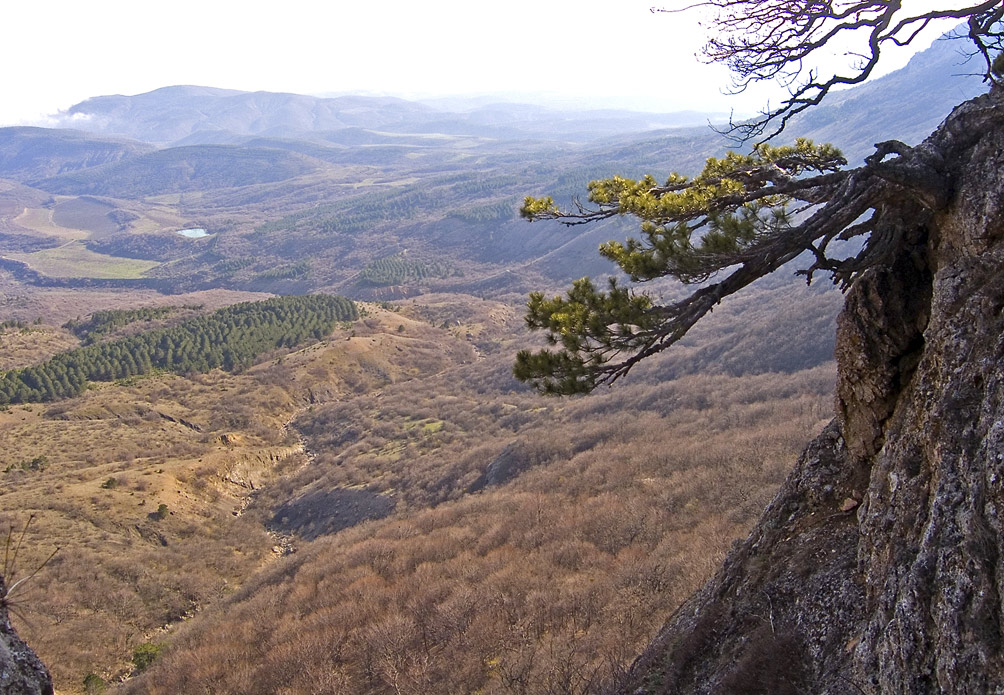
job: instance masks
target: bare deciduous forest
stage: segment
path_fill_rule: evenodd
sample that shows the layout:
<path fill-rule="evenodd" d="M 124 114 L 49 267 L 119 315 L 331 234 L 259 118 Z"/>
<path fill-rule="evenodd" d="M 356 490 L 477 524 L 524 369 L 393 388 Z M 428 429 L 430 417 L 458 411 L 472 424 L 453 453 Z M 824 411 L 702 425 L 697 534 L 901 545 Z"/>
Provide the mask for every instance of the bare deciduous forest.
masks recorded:
<path fill-rule="evenodd" d="M 808 435 L 828 419 L 833 368 L 826 366 L 793 375 L 765 375 L 753 378 L 694 376 L 662 386 L 632 389 L 538 414 L 527 395 L 491 392 L 466 399 L 456 385 L 450 393 L 411 393 L 418 403 L 409 403 L 402 387 L 313 413 L 309 431 L 364 433 L 334 457 L 323 457 L 291 480 L 321 489 L 358 488 L 395 496 L 399 511 L 391 517 L 320 538 L 266 571 L 213 613 L 180 634 L 160 664 L 130 686 L 128 692 L 343 693 L 597 693 L 626 667 L 672 609 L 711 574 L 732 542 L 748 529 L 788 471 Z M 510 461 L 512 478 L 465 495 L 489 462 Z M 370 423 L 382 399 L 393 404 Z M 304 529 L 309 534 L 326 521 L 318 517 Z M 288 497 L 281 483 L 265 494 Z"/>

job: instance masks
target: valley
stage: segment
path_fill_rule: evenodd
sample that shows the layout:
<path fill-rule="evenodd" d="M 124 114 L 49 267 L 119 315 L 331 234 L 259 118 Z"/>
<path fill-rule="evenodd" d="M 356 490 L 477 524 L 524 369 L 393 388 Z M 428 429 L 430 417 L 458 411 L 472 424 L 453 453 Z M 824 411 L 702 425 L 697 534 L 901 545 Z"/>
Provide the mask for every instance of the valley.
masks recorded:
<path fill-rule="evenodd" d="M 531 666 L 536 649 L 573 649 L 576 667 L 594 672 L 597 684 L 615 676 L 609 669 L 643 645 L 663 612 L 693 589 L 754 518 L 787 470 L 805 437 L 827 420 L 832 365 L 780 377 L 690 376 L 659 386 L 640 385 L 575 404 L 544 401 L 512 380 L 503 357 L 510 349 L 489 343 L 513 331 L 518 315 L 504 304 L 450 297 L 427 303 L 422 297 L 394 312 L 363 304 L 367 317 L 320 342 L 259 364 L 239 375 L 151 376 L 96 388 L 65 402 L 9 406 L 0 418 L 0 438 L 11 466 L 3 474 L 3 524 L 16 529 L 33 514 L 17 566 L 34 568 L 57 544 L 61 549 L 23 594 L 25 632 L 69 693 L 92 671 L 110 683 L 134 670 L 129 657 L 141 644 L 174 644 L 177 628 L 206 622 L 230 637 L 248 629 L 223 622 L 213 606 L 259 592 L 244 588 L 251 577 L 278 572 L 272 581 L 299 582 L 306 566 L 347 587 L 346 605 L 376 600 L 371 611 L 336 625 L 362 639 L 376 623 L 413 618 L 404 608 L 418 601 L 441 620 L 460 610 L 481 623 L 478 633 L 451 621 L 437 628 L 437 669 L 412 674 L 413 663 L 430 657 L 415 631 L 394 657 L 423 690 L 438 680 L 451 692 L 458 681 L 448 667 L 463 654 L 499 664 L 464 676 L 472 688 L 486 686 L 494 673 Z M 286 673 L 232 671 L 232 656 L 209 659 L 215 668 L 177 666 L 186 679 L 244 678 L 225 686 L 235 692 L 273 692 Z M 373 644 L 355 641 L 341 664 L 348 689 L 383 689 L 385 678 L 355 671 Z M 269 620 L 304 639 L 325 644 L 332 636 L 297 626 L 306 605 L 277 603 Z M 477 618 L 488 592 L 527 598 L 538 594 L 543 603 L 512 607 L 514 624 L 504 628 L 499 613 Z M 137 693 L 188 689 L 153 670 L 150 681 L 134 682 Z M 555 677 L 553 661 L 534 665 L 534 680 Z M 516 629 L 534 631 L 502 645 L 494 639 Z M 315 599 L 327 603 L 333 595 L 325 589 Z M 524 577 L 517 567 L 538 568 Z M 292 688 L 321 686 L 295 681 Z"/>
<path fill-rule="evenodd" d="M 544 398 L 511 376 L 515 352 L 543 342 L 526 331 L 522 316 L 529 291 L 557 292 L 581 275 L 608 276 L 612 268 L 595 253 L 599 243 L 636 232 L 618 217 L 584 229 L 518 219 L 524 195 L 579 196 L 594 177 L 695 171 L 730 144 L 691 116 L 552 112 L 507 104 L 454 113 L 402 100 L 275 95 L 178 86 L 136 97 L 105 97 L 81 103 L 72 113 L 104 115 L 95 131 L 0 128 L 0 366 L 8 383 L 86 345 L 108 346 L 203 321 L 219 310 L 310 295 L 345 297 L 355 311 L 302 335 L 291 328 L 244 360 L 151 364 L 124 374 L 99 374 L 55 397 L 6 397 L 0 409 L 0 528 L 9 540 L 3 572 L 9 582 L 31 576 L 9 597 L 14 624 L 51 669 L 58 693 L 599 693 L 615 684 L 671 613 L 711 575 L 775 494 L 803 447 L 832 417 L 834 319 L 844 296 L 823 281 L 807 287 L 792 265 L 721 305 L 674 349 L 642 365 L 614 389 L 568 400 Z M 937 46 L 909 69 L 864 86 L 793 124 L 792 133 L 833 139 L 853 160 L 904 119 L 894 86 L 951 71 L 950 53 Z M 934 99 L 909 114 L 919 138 L 946 115 Z M 645 289 L 664 301 L 682 295 L 681 286 L 658 280 Z M 856 95 L 875 104 L 859 122 L 847 117 Z"/>

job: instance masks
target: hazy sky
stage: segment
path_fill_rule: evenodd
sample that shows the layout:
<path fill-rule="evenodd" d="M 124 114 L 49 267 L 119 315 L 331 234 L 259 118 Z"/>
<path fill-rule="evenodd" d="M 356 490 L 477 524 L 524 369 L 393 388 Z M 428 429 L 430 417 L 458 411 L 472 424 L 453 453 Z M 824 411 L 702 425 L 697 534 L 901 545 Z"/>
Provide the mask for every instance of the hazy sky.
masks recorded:
<path fill-rule="evenodd" d="M 687 109 L 752 112 L 764 102 L 766 90 L 739 98 L 722 96 L 729 79 L 723 68 L 699 64 L 694 55 L 704 39 L 695 14 L 651 14 L 652 0 L 503 0 L 494 3 L 475 0 L 271 0 L 171 0 L 9 0 L 2 9 L 6 35 L 0 45 L 0 126 L 31 122 L 92 96 L 140 93 L 168 85 L 193 84 L 245 90 L 286 91 L 313 94 L 351 91 L 416 96 L 495 92 L 543 93 L 570 98 L 606 98 L 605 105 L 667 111 Z"/>

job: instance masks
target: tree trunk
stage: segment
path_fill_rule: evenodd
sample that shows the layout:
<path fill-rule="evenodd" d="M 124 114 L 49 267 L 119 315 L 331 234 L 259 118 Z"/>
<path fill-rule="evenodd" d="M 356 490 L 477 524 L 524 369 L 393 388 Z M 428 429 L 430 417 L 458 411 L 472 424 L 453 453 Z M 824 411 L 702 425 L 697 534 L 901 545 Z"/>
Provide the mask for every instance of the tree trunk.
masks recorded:
<path fill-rule="evenodd" d="M 878 693 L 1004 693 L 1001 596 L 1004 591 L 1004 147 L 1004 94 L 997 90 L 959 106 L 938 130 L 900 163 L 934 172 L 941 185 L 935 196 L 903 195 L 891 201 L 902 224 L 902 239 L 888 263 L 867 272 L 850 289 L 837 327 L 837 417 L 810 446 L 747 540 L 735 549 L 715 578 L 677 612 L 632 669 L 621 693 Z"/>

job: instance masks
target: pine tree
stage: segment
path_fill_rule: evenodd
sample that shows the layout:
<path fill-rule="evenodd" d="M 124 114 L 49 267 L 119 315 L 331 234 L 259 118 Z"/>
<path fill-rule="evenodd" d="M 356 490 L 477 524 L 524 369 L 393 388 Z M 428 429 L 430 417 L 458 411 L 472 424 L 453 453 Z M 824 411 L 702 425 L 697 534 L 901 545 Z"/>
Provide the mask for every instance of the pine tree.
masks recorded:
<path fill-rule="evenodd" d="M 552 349 L 518 352 L 514 369 L 516 377 L 552 394 L 583 393 L 623 377 L 636 363 L 673 345 L 722 300 L 808 251 L 813 261 L 800 271 L 809 282 L 820 271 L 846 289 L 867 269 L 887 264 L 904 242 L 907 226 L 921 223 L 946 204 L 950 185 L 940 167 L 939 154 L 893 141 L 881 143 L 861 168 L 844 169 L 846 161 L 834 147 L 797 139 L 794 145 L 777 147 L 760 141 L 749 154 L 731 153 L 720 159 L 709 159 L 703 171 L 692 179 L 674 173 L 661 183 L 649 175 L 637 181 L 617 176 L 589 183 L 589 204 L 563 211 L 550 197 L 526 197 L 520 214 L 528 220 L 553 219 L 572 226 L 627 214 L 641 222 L 641 237 L 601 245 L 600 252 L 636 283 L 666 276 L 697 287 L 687 299 L 666 306 L 611 279 L 606 289 L 599 289 L 587 278 L 576 281 L 563 297 L 531 293 L 525 321 L 531 330 L 543 330 Z M 1004 47 L 1002 2 L 984 2 L 962 7 L 950 2 L 913 15 L 895 0 L 820 3 L 809 0 L 710 0 L 696 4 L 715 11 L 718 34 L 707 43 L 706 58 L 730 65 L 740 89 L 758 80 L 784 78 L 792 96 L 759 119 L 733 125 L 732 133 L 743 140 L 779 132 L 792 116 L 821 101 L 833 88 L 863 82 L 877 65 L 882 46 L 909 43 L 932 19 L 965 18 L 973 50 L 985 60 L 985 79 L 998 90 L 1001 80 L 992 57 Z M 863 59 L 851 73 L 823 77 L 809 62 L 815 51 L 846 36 L 867 38 L 859 53 Z M 849 258 L 835 258 L 827 252 L 832 241 L 864 237 L 860 252 Z M 979 133 L 963 133 L 958 144 L 975 137 Z"/>

